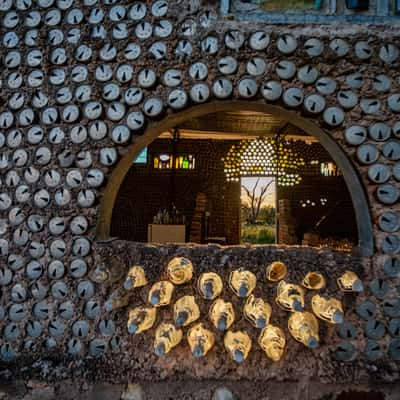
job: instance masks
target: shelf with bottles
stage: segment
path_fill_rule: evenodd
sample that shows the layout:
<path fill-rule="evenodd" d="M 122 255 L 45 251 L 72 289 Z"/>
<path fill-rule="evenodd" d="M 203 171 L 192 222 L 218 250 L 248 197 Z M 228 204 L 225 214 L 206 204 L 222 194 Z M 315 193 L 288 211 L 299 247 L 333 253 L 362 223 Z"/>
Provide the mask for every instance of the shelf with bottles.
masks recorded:
<path fill-rule="evenodd" d="M 186 217 L 176 209 L 175 205 L 172 205 L 169 209 L 169 211 L 167 208 L 159 209 L 156 215 L 154 215 L 153 220 L 153 224 L 166 225 L 185 225 L 186 219 Z"/>
<path fill-rule="evenodd" d="M 329 177 L 337 177 L 342 175 L 341 171 L 340 170 L 335 163 L 331 162 L 324 162 L 320 164 L 320 173 L 322 176 Z"/>
<path fill-rule="evenodd" d="M 311 176 L 336 177 L 341 177 L 342 173 L 338 167 L 334 162 L 326 160 L 320 160 L 314 159 L 308 162 L 307 162 L 306 166 L 302 169 L 301 173 L 304 175 Z"/>
<path fill-rule="evenodd" d="M 164 153 L 160 154 L 153 155 L 153 165 L 154 169 L 169 170 L 174 168 L 177 170 L 195 170 L 196 160 L 194 154 L 181 154 L 173 156 L 172 154 Z"/>

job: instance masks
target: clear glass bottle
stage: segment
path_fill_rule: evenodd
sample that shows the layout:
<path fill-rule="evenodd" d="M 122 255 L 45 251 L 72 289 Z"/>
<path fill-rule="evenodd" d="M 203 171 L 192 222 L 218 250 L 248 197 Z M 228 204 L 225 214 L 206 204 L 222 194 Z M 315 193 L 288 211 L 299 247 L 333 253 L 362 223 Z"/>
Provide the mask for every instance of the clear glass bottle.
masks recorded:
<path fill-rule="evenodd" d="M 147 284 L 147 280 L 145 274 L 144 268 L 141 266 L 132 266 L 129 270 L 124 283 L 124 288 L 125 290 L 129 290 L 140 287 L 144 286 Z"/>
<path fill-rule="evenodd" d="M 318 347 L 319 343 L 319 337 L 318 333 L 319 327 L 317 319 L 312 313 L 308 312 L 294 312 L 289 316 L 288 327 L 290 332 L 294 339 L 302 343 L 309 348 L 314 349 Z"/>
<path fill-rule="evenodd" d="M 165 280 L 164 281 L 160 281 L 154 284 L 151 288 L 148 295 L 148 299 L 149 303 L 153 305 L 154 307 L 158 307 L 165 306 L 170 304 L 174 289 L 174 285 L 170 282 Z"/>
<path fill-rule="evenodd" d="M 248 356 L 252 346 L 252 342 L 250 336 L 246 332 L 242 331 L 238 331 L 234 332 L 229 330 L 225 335 L 224 340 L 224 344 L 225 348 L 232 358 L 236 363 L 241 363 L 246 360 Z"/>
<path fill-rule="evenodd" d="M 199 358 L 205 356 L 210 350 L 213 346 L 215 342 L 215 338 L 213 334 L 210 330 L 206 329 L 202 323 L 198 323 L 189 330 L 187 334 L 187 340 L 192 353 L 195 358 Z"/>
<path fill-rule="evenodd" d="M 189 157 L 189 169 L 195 169 L 195 159 L 194 155 L 190 154 Z"/>
<path fill-rule="evenodd" d="M 170 210 L 170 223 L 172 224 L 176 224 L 176 215 L 177 211 L 175 206 L 176 205 L 172 204 Z"/>
<path fill-rule="evenodd" d="M 279 306 L 283 309 L 287 311 L 302 311 L 304 308 L 304 289 L 299 286 L 294 284 L 287 283 L 283 280 L 279 282 L 277 289 L 277 294 L 276 301 Z"/>
<path fill-rule="evenodd" d="M 244 316 L 248 319 L 253 326 L 259 329 L 263 329 L 268 325 L 270 318 L 272 310 L 270 305 L 261 298 L 258 298 L 251 294 L 247 299 L 243 309 Z"/>
<path fill-rule="evenodd" d="M 287 273 L 287 268 L 285 264 L 280 261 L 276 261 L 267 266 L 266 271 L 266 279 L 272 282 L 277 282 L 285 278 L 285 277 Z"/>
<path fill-rule="evenodd" d="M 166 225 L 170 224 L 170 215 L 168 211 L 166 211 L 165 216 L 164 224 L 168 224 Z"/>
<path fill-rule="evenodd" d="M 152 307 L 145 307 L 137 307 L 133 309 L 129 312 L 127 327 L 130 334 L 138 334 L 151 328 L 156 320 L 156 308 Z"/>
<path fill-rule="evenodd" d="M 167 269 L 168 279 L 176 285 L 180 285 L 188 282 L 192 279 L 193 275 L 193 266 L 192 262 L 188 259 L 183 257 L 174 257 L 168 264 Z"/>
<path fill-rule="evenodd" d="M 355 272 L 347 270 L 337 279 L 337 282 L 340 289 L 345 292 L 355 292 L 359 293 L 363 291 L 364 289 L 362 281 L 359 278 Z"/>
<path fill-rule="evenodd" d="M 200 310 L 196 302 L 194 296 L 184 296 L 178 299 L 174 305 L 174 322 L 177 327 L 186 326 L 195 321 L 200 317 Z"/>
<path fill-rule="evenodd" d="M 181 342 L 183 334 L 182 335 L 182 330 L 178 329 L 172 324 L 167 323 L 163 323 L 158 326 L 155 333 L 154 346 L 154 351 L 157 356 L 161 356 L 170 352 L 170 350 L 176 346 Z"/>
<path fill-rule="evenodd" d="M 233 323 L 235 319 L 235 315 L 234 308 L 231 302 L 226 302 L 222 299 L 217 299 L 211 306 L 209 312 L 209 317 L 214 326 L 220 331 L 224 331 L 228 329 Z"/>
<path fill-rule="evenodd" d="M 318 295 L 314 295 L 311 302 L 312 306 L 312 310 L 317 317 L 327 322 L 334 324 L 339 324 L 343 323 L 344 319 L 344 314 L 342 304 L 340 300 L 333 298 L 325 298 Z"/>
<path fill-rule="evenodd" d="M 284 353 L 285 347 L 286 342 L 285 335 L 282 329 L 276 326 L 269 325 L 263 329 L 258 339 L 258 343 L 267 356 L 269 358 L 275 362 L 279 361 L 282 357 Z"/>
<path fill-rule="evenodd" d="M 158 224 L 162 224 L 162 213 L 160 209 L 157 214 L 157 222 Z"/>
<path fill-rule="evenodd" d="M 232 271 L 229 278 L 229 283 L 232 290 L 237 296 L 242 298 L 247 297 L 251 294 L 254 289 L 256 285 L 257 280 L 255 275 L 251 272 L 247 270 L 241 269 L 237 269 L 239 270 Z"/>
<path fill-rule="evenodd" d="M 223 287 L 223 283 L 219 275 L 213 272 L 206 273 L 202 273 L 198 279 L 197 286 L 199 292 L 204 299 L 208 300 L 212 300 L 216 298 L 221 294 Z"/>

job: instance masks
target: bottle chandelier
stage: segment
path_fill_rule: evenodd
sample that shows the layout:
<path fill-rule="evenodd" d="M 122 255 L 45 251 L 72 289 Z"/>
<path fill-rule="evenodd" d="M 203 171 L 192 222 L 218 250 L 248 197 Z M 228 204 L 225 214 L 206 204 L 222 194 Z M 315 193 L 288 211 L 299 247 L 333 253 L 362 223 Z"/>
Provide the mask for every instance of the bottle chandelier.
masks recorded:
<path fill-rule="evenodd" d="M 305 165 L 304 161 L 294 150 L 290 148 L 290 142 L 277 137 L 274 138 L 261 138 L 253 140 L 243 140 L 237 145 L 233 145 L 226 156 L 222 160 L 224 163 L 224 171 L 227 181 L 239 181 L 241 177 L 262 176 L 272 176 L 276 178 L 278 186 L 292 186 L 301 182 L 301 178 L 298 172 L 300 168 Z"/>

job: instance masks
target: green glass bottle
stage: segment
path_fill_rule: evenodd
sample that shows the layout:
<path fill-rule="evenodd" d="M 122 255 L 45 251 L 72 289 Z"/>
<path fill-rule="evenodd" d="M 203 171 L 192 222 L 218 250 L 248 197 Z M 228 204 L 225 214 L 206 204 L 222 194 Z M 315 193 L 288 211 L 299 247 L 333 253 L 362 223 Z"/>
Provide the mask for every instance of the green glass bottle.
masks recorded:
<path fill-rule="evenodd" d="M 182 169 L 189 169 L 189 161 L 187 156 L 186 154 L 183 158 L 182 167 Z"/>

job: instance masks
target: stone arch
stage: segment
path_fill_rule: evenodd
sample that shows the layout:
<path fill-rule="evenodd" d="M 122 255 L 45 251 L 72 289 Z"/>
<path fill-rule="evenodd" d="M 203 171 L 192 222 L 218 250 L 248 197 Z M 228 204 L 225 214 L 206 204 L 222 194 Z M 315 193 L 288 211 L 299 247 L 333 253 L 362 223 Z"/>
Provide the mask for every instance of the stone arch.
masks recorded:
<path fill-rule="evenodd" d="M 151 124 L 146 131 L 129 149 L 113 171 L 104 190 L 100 206 L 96 231 L 96 239 L 100 241 L 109 239 L 113 208 L 118 192 L 125 176 L 132 164 L 132 160 L 140 153 L 142 149 L 153 141 L 163 132 L 191 118 L 216 112 L 240 110 L 262 112 L 272 114 L 278 113 L 293 124 L 316 138 L 332 157 L 341 170 L 349 191 L 355 211 L 359 241 L 359 248 L 363 256 L 371 256 L 374 250 L 372 225 L 367 198 L 363 186 L 356 170 L 347 156 L 335 140 L 318 125 L 310 119 L 301 116 L 297 113 L 278 106 L 259 102 L 234 100 L 213 102 L 195 106 L 175 114 L 171 114 L 159 122 Z"/>

